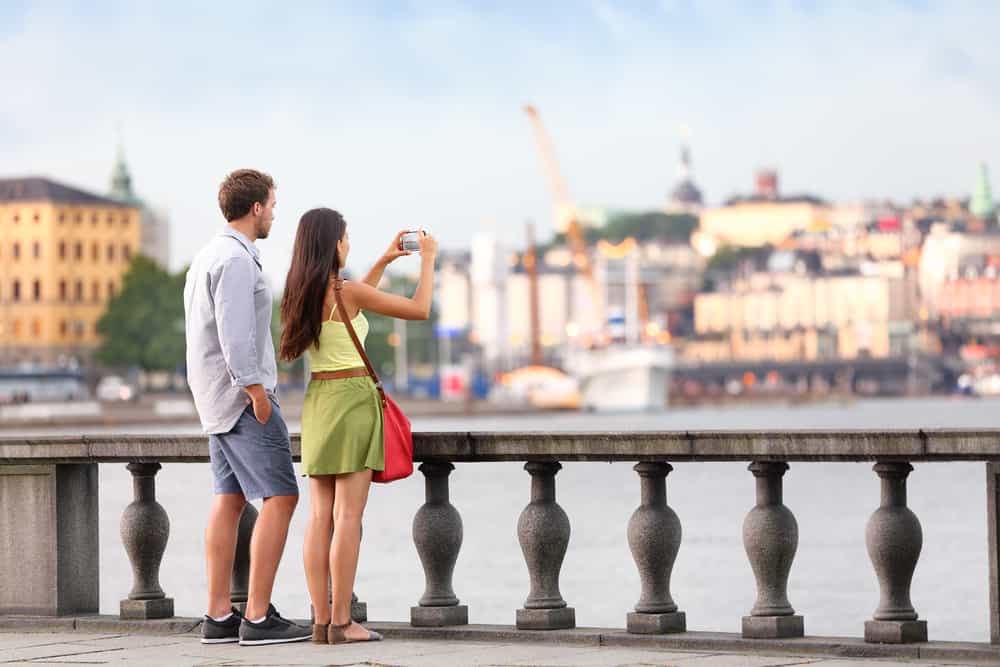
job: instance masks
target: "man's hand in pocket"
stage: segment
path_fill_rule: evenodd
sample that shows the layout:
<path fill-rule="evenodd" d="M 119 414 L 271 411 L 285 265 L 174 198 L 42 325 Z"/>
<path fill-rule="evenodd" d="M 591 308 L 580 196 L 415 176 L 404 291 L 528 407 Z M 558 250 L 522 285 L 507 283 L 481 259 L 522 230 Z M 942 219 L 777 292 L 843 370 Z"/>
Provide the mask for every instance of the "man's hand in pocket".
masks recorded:
<path fill-rule="evenodd" d="M 261 425 L 265 424 L 269 421 L 271 414 L 272 406 L 269 398 L 264 390 L 262 385 L 259 384 L 246 387 L 246 391 L 251 397 L 254 416 Z"/>

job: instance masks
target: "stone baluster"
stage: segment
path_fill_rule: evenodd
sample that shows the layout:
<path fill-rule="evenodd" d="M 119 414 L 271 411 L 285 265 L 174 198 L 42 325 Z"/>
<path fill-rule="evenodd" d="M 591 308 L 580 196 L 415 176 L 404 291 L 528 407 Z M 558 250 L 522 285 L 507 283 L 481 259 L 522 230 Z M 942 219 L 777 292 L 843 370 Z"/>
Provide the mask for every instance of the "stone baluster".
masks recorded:
<path fill-rule="evenodd" d="M 413 539 L 425 574 L 425 591 L 417 606 L 411 607 L 411 626 L 432 627 L 468 624 L 468 607 L 460 604 L 453 590 L 453 573 L 463 539 L 463 526 L 459 511 L 450 503 L 448 479 L 454 467 L 450 462 L 425 462 L 418 467 L 425 477 L 425 504 L 419 509 L 414 518 L 412 528 Z"/>
<path fill-rule="evenodd" d="M 910 599 L 911 581 L 922 546 L 922 532 L 919 520 L 907 506 L 906 478 L 913 469 L 908 462 L 878 462 L 873 468 L 881 479 L 881 506 L 871 515 L 866 528 L 866 546 L 879 582 L 880 601 L 872 619 L 865 622 L 864 636 L 867 643 L 906 643 L 927 641 L 927 622 L 919 619 Z"/>
<path fill-rule="evenodd" d="M 237 542 L 231 580 L 231 599 L 234 606 L 244 613 L 248 596 L 248 587 L 250 567 L 250 546 L 253 530 L 259 514 L 255 506 L 250 503 L 246 503 L 240 517 L 237 535 Z"/>
<path fill-rule="evenodd" d="M 748 513 L 743 526 L 744 546 L 756 580 L 757 599 L 749 615 L 742 618 L 742 633 L 744 638 L 778 638 L 801 637 L 804 633 L 803 617 L 795 614 L 787 596 L 787 584 L 798 541 L 797 523 L 793 514 L 782 502 L 782 477 L 789 467 L 786 462 L 768 462 L 754 461 L 748 468 L 756 478 L 756 506 Z"/>
<path fill-rule="evenodd" d="M 670 593 L 670 577 L 681 541 L 682 531 L 680 521 L 676 514 L 667 504 L 665 478 L 674 468 L 665 462 L 641 462 L 633 467 L 641 478 L 641 504 L 632 515 L 628 524 L 628 543 L 640 574 L 641 594 L 634 612 L 627 614 L 627 632 L 639 634 L 653 634 L 686 631 L 686 618 L 684 612 L 680 612 Z"/>
<path fill-rule="evenodd" d="M 132 567 L 134 584 L 127 598 L 120 602 L 120 616 L 124 619 L 151 619 L 172 617 L 174 612 L 173 599 L 166 597 L 159 583 L 159 569 L 169 534 L 169 519 L 165 510 L 155 499 L 155 475 L 162 468 L 159 463 L 142 463 L 134 462 L 126 465 L 133 477 L 134 500 L 126 508 L 122 516 L 120 528 L 121 537 Z"/>
<path fill-rule="evenodd" d="M 556 503 L 555 476 L 562 466 L 557 462 L 527 462 L 524 468 L 532 477 L 531 501 L 521 513 L 518 523 L 518 537 L 530 576 L 530 592 L 523 608 L 516 611 L 516 628 L 521 629 L 563 629 L 575 627 L 575 610 L 564 601 L 559 590 L 559 575 L 570 537 L 570 524 L 566 512 Z"/>
<path fill-rule="evenodd" d="M 990 612 L 990 642 L 995 645 L 1000 644 L 1000 463 L 994 461 L 986 462 L 987 484 L 987 507 L 989 576 L 988 581 Z M 4 613 L 0 608 L 0 614 Z"/>

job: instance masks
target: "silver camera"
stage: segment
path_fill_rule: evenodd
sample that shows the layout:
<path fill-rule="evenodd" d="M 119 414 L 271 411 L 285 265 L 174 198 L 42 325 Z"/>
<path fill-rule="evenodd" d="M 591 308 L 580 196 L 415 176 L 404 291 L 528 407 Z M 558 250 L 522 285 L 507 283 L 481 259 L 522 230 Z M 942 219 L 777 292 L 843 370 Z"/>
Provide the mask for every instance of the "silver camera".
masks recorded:
<path fill-rule="evenodd" d="M 407 231 L 400 237 L 400 250 L 415 252 L 419 252 L 420 248 L 419 240 L 421 235 L 421 231 Z"/>

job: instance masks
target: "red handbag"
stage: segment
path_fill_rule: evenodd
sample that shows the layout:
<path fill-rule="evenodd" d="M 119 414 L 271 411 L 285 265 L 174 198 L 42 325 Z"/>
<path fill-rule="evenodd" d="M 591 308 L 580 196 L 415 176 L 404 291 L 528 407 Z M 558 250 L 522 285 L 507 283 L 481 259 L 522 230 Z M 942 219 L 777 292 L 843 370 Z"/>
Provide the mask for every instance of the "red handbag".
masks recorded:
<path fill-rule="evenodd" d="M 343 286 L 343 279 L 337 279 L 334 286 L 336 302 L 347 330 L 364 363 L 368 373 L 371 377 L 380 396 L 382 405 L 384 444 L 384 471 L 373 471 L 372 482 L 387 483 L 410 476 L 413 472 L 413 441 L 410 421 L 398 406 L 386 393 L 354 329 L 342 300 L 341 293 Z"/>

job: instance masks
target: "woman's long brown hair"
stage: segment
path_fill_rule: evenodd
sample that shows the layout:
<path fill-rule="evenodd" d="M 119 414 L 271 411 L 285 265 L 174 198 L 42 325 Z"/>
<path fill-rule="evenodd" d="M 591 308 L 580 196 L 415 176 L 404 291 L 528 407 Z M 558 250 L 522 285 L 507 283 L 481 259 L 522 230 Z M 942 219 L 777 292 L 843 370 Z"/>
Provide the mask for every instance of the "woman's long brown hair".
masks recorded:
<path fill-rule="evenodd" d="M 325 297 L 331 276 L 339 276 L 340 267 L 337 244 L 344 236 L 346 224 L 340 213 L 328 208 L 318 208 L 307 211 L 300 219 L 294 244 L 292 261 L 286 279 L 281 311 L 282 330 L 279 347 L 279 356 L 282 360 L 291 361 L 299 357 L 311 346 L 318 345 L 323 321 L 322 313 Z"/>

